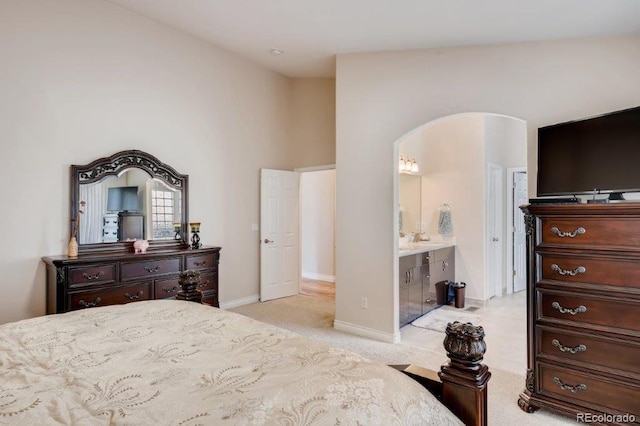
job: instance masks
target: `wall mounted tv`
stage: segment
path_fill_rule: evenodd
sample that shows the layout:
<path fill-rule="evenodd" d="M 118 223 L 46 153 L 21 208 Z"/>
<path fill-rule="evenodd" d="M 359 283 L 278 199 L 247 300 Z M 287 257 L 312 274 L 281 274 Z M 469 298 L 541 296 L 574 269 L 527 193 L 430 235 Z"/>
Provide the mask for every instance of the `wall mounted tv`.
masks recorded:
<path fill-rule="evenodd" d="M 541 197 L 559 195 L 570 195 L 608 193 L 611 200 L 623 199 L 622 192 L 640 192 L 640 106 L 591 118 L 538 128 L 538 152 L 537 195 Z"/>
<path fill-rule="evenodd" d="M 114 187 L 108 188 L 107 205 L 107 212 L 120 212 L 122 211 L 133 212 L 138 212 L 138 186 L 129 186 L 127 187 Z"/>

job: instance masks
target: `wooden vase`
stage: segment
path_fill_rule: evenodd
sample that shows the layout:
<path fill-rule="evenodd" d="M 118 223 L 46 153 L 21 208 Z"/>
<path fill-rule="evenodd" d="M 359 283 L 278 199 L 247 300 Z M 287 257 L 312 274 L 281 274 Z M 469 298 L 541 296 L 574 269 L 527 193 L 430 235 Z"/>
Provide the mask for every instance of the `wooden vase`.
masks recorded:
<path fill-rule="evenodd" d="M 71 237 L 71 238 L 68 244 L 68 251 L 67 253 L 68 257 L 77 257 L 78 255 L 78 244 L 76 238 L 77 237 Z"/>

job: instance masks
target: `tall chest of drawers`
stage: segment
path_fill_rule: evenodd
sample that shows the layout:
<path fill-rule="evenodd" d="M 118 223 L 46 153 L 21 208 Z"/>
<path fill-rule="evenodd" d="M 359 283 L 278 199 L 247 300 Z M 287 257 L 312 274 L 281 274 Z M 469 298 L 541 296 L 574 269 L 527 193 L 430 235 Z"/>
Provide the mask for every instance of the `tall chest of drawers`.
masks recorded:
<path fill-rule="evenodd" d="M 61 313 L 91 307 L 134 302 L 144 300 L 174 298 L 179 289 L 179 272 L 186 270 L 199 270 L 201 279 L 199 286 L 203 296 L 203 302 L 218 307 L 218 270 L 220 247 L 204 247 L 199 249 L 185 249 L 150 252 L 142 254 L 115 254 L 83 255 L 73 258 L 63 256 L 42 258 L 47 266 L 47 314 Z"/>
<path fill-rule="evenodd" d="M 528 364 L 525 388 L 517 402 L 527 413 L 543 408 L 569 415 L 575 419 L 606 423 L 624 422 L 631 415 L 640 423 L 640 203 L 615 203 L 617 204 L 535 205 L 523 206 L 527 232 L 527 306 Z"/>

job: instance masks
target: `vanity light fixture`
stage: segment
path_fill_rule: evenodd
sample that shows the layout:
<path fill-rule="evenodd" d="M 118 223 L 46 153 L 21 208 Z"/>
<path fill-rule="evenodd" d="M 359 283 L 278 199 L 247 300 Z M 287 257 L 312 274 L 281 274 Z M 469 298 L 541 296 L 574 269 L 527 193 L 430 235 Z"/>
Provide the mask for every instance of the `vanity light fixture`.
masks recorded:
<path fill-rule="evenodd" d="M 418 173 L 419 171 L 419 167 L 415 159 L 413 159 L 405 158 L 404 156 L 400 156 L 399 163 L 399 172 L 402 173 Z"/>

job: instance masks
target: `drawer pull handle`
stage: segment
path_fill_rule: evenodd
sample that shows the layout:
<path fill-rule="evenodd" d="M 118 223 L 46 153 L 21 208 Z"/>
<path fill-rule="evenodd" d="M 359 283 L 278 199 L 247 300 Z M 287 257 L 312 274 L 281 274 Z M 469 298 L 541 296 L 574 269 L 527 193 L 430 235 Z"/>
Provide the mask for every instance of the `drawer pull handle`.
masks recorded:
<path fill-rule="evenodd" d="M 562 238 L 565 237 L 573 238 L 580 234 L 584 234 L 586 233 L 586 229 L 582 227 L 578 227 L 577 229 L 572 232 L 568 232 L 560 231 L 559 228 L 554 226 L 550 230 L 552 233 L 557 235 Z"/>
<path fill-rule="evenodd" d="M 159 264 L 158 266 L 154 267 L 150 267 L 146 266 L 144 268 L 147 272 L 152 273 L 158 272 L 161 268 Z"/>
<path fill-rule="evenodd" d="M 208 280 L 206 281 L 205 281 L 201 283 L 198 284 L 198 287 L 204 287 L 208 285 L 210 281 Z"/>
<path fill-rule="evenodd" d="M 90 275 L 85 272 L 81 275 L 87 280 L 92 280 L 100 278 L 105 273 L 102 271 L 100 271 L 94 275 Z"/>
<path fill-rule="evenodd" d="M 177 287 L 175 286 L 171 288 L 169 288 L 163 287 L 162 290 L 166 293 L 173 293 L 177 291 Z"/>
<path fill-rule="evenodd" d="M 562 352 L 568 352 L 572 354 L 575 354 L 579 352 L 583 352 L 587 350 L 587 349 L 586 345 L 582 344 L 573 348 L 562 345 L 557 339 L 553 339 L 552 341 L 552 345 L 556 347 Z"/>
<path fill-rule="evenodd" d="M 587 309 L 585 306 L 581 305 L 574 309 L 563 308 L 558 302 L 553 302 L 552 305 L 553 308 L 558 310 L 559 312 L 563 314 L 568 313 L 572 315 L 574 315 L 578 313 L 583 313 L 587 311 Z"/>
<path fill-rule="evenodd" d="M 587 269 L 583 266 L 579 266 L 575 269 L 573 270 L 569 270 L 563 269 L 556 264 L 552 264 L 551 267 L 552 270 L 557 272 L 561 275 L 566 275 L 575 276 L 578 274 L 585 273 Z"/>
<path fill-rule="evenodd" d="M 559 378 L 554 376 L 553 381 L 556 384 L 563 390 L 567 390 L 573 393 L 576 393 L 580 391 L 586 391 L 587 387 L 586 384 L 579 384 L 575 386 L 568 385 L 563 383 Z"/>
<path fill-rule="evenodd" d="M 94 307 L 101 302 L 101 298 L 99 297 L 98 297 L 92 302 L 86 302 L 83 300 L 81 300 L 78 302 L 79 306 L 83 308 Z"/>
<path fill-rule="evenodd" d="M 194 265 L 197 267 L 206 265 L 207 261 L 205 260 L 201 262 L 195 261 L 194 260 Z"/>
<path fill-rule="evenodd" d="M 135 300 L 140 298 L 144 293 L 141 289 L 138 293 L 131 295 L 128 292 L 123 295 L 128 298 L 130 300 Z"/>

